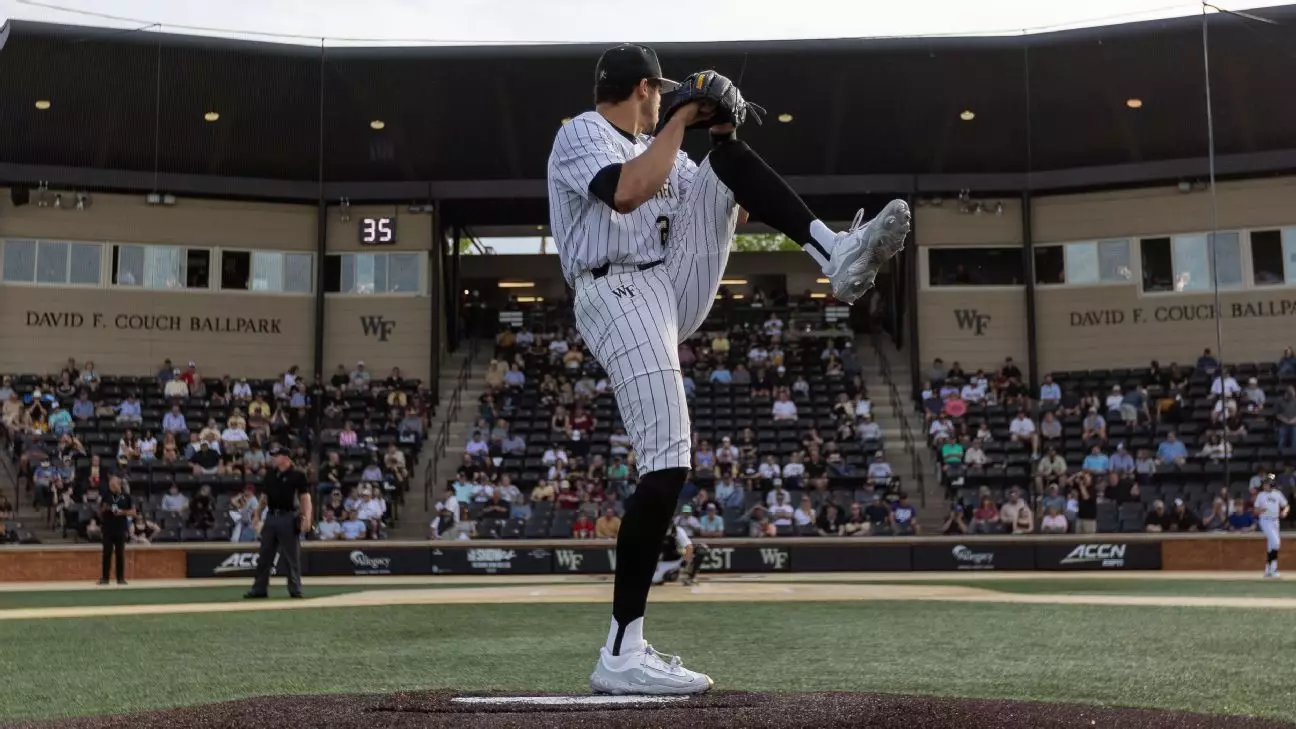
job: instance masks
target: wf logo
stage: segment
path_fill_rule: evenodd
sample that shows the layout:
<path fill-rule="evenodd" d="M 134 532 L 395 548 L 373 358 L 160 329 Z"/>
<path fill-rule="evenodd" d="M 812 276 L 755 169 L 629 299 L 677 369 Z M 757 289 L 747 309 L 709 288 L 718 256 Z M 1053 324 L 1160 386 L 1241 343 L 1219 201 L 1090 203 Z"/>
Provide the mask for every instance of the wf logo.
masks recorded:
<path fill-rule="evenodd" d="M 632 298 L 636 296 L 637 292 L 632 284 L 628 284 L 626 285 L 619 286 L 611 290 L 614 295 L 619 298 Z"/>
<path fill-rule="evenodd" d="M 975 336 L 984 336 L 986 330 L 991 320 L 990 315 L 980 313 L 978 309 L 955 309 L 954 313 L 959 330 L 964 331 L 972 330 Z"/>
<path fill-rule="evenodd" d="M 396 326 L 396 322 L 387 320 L 381 315 L 376 315 L 372 316 L 361 316 L 360 319 L 364 335 L 369 336 L 376 336 L 379 341 L 386 342 Z"/>

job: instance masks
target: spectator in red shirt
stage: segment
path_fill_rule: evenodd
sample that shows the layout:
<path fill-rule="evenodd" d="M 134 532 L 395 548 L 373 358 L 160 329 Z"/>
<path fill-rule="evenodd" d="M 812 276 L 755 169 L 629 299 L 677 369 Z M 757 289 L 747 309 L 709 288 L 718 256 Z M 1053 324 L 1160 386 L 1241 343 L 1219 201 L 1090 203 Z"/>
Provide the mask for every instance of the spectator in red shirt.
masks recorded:
<path fill-rule="evenodd" d="M 574 510 L 578 508 L 581 501 L 581 495 L 572 488 L 571 483 L 567 480 L 562 480 L 560 487 L 560 491 L 557 498 L 557 507 L 560 509 Z"/>
<path fill-rule="evenodd" d="M 594 536 L 595 527 L 594 523 L 587 514 L 582 513 L 574 523 L 572 534 L 573 538 L 580 539 L 592 539 Z"/>
<path fill-rule="evenodd" d="M 589 437 L 596 425 L 596 421 L 593 415 L 585 409 L 583 405 L 577 404 L 571 422 L 572 429 L 581 431 L 583 437 Z"/>
<path fill-rule="evenodd" d="M 196 364 L 194 361 L 190 361 L 186 369 L 181 373 L 180 377 L 191 389 L 197 377 L 196 368 Z"/>

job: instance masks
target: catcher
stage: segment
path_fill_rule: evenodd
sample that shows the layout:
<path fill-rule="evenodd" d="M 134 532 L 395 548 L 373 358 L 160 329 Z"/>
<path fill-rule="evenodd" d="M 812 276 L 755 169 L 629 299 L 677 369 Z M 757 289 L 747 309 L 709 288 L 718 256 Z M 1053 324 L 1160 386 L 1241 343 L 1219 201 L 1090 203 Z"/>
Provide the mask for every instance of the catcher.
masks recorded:
<path fill-rule="evenodd" d="M 706 675 L 683 668 L 679 658 L 656 651 L 644 640 L 643 617 L 662 543 L 691 466 L 690 427 L 677 346 L 701 326 L 716 297 L 742 208 L 799 244 L 821 265 L 837 299 L 852 304 L 871 288 L 879 268 L 902 248 L 910 226 L 910 213 L 904 201 L 893 201 L 869 222 L 860 211 L 850 229 L 840 233 L 816 218 L 782 178 L 736 135 L 746 120 L 759 121 L 760 109 L 747 101 L 730 80 L 713 71 L 699 71 L 679 83 L 664 78 L 655 52 L 643 45 L 625 44 L 605 51 L 594 73 L 594 110 L 577 115 L 559 129 L 547 166 L 550 220 L 565 278 L 574 292 L 573 305 L 578 330 L 614 385 L 617 405 L 638 458 L 639 483 L 629 500 L 618 536 L 612 622 L 589 683 L 595 692 L 617 694 L 693 694 L 708 691 L 714 683 Z M 696 164 L 680 149 L 686 129 L 707 129 L 713 147 L 702 164 Z M 671 93 L 663 110 L 662 94 Z"/>

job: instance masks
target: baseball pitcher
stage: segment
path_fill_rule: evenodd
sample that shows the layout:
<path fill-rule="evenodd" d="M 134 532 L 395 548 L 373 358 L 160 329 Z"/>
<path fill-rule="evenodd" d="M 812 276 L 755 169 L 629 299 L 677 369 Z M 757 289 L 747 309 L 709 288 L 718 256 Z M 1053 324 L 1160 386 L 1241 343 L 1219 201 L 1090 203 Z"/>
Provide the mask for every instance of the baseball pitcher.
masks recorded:
<path fill-rule="evenodd" d="M 680 83 L 664 78 L 655 52 L 643 45 L 623 44 L 605 51 L 595 68 L 595 109 L 576 116 L 559 129 L 547 164 L 551 226 L 567 283 L 572 288 L 577 329 L 611 379 L 620 412 L 638 457 L 640 482 L 627 504 L 618 539 L 612 622 L 590 682 L 594 692 L 617 694 L 696 694 L 714 686 L 709 676 L 683 668 L 678 657 L 656 652 L 643 638 L 643 616 L 661 545 L 690 466 L 690 429 L 678 355 L 678 344 L 700 328 L 715 298 L 742 208 L 798 243 L 822 266 L 837 299 L 852 304 L 871 288 L 879 268 L 901 250 L 910 228 L 910 211 L 904 201 L 892 201 L 872 220 L 864 222 L 862 210 L 849 230 L 838 233 L 817 219 L 783 179 L 737 136 L 737 130 L 749 117 L 759 122 L 759 107 L 746 102 L 732 81 L 713 71 L 697 72 Z M 686 129 L 708 129 L 713 148 L 699 166 L 680 150 Z M 663 112 L 662 94 L 670 94 Z"/>

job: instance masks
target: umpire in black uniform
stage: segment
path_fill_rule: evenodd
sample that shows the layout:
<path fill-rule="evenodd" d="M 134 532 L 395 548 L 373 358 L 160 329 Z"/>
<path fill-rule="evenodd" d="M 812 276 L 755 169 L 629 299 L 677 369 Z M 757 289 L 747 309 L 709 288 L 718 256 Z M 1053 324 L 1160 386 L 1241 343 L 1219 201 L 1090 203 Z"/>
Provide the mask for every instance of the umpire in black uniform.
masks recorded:
<path fill-rule="evenodd" d="M 121 478 L 112 475 L 108 482 L 108 490 L 100 504 L 101 529 L 103 550 L 102 555 L 102 574 L 98 584 L 104 585 L 108 584 L 114 553 L 116 558 L 116 575 L 118 584 L 125 585 L 125 547 L 128 535 L 128 519 L 137 515 L 132 497 L 124 492 Z"/>
<path fill-rule="evenodd" d="M 313 511 L 310 487 L 305 474 L 294 467 L 289 451 L 282 445 L 274 442 L 269 449 L 272 467 L 266 474 L 263 482 L 265 505 L 268 511 L 263 523 L 260 537 L 261 543 L 254 585 L 244 598 L 266 598 L 270 576 L 277 556 L 281 555 L 286 572 L 289 595 L 293 598 L 302 598 L 300 559 L 300 536 L 310 530 Z M 294 496 L 300 504 L 294 505 Z"/>

